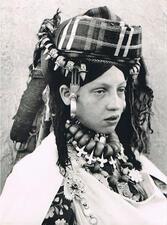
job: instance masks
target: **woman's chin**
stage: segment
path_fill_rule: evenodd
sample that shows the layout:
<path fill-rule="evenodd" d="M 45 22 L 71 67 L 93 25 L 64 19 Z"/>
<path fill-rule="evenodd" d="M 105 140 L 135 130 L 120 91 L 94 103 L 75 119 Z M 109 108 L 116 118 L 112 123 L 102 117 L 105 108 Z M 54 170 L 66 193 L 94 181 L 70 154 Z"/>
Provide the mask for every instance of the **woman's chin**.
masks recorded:
<path fill-rule="evenodd" d="M 116 123 L 114 124 L 107 123 L 103 123 L 103 122 L 100 124 L 97 123 L 97 124 L 88 123 L 84 121 L 79 120 L 84 126 L 91 130 L 92 130 L 97 133 L 109 134 L 115 131 L 115 129 L 117 125 Z"/>
<path fill-rule="evenodd" d="M 92 129 L 97 133 L 110 134 L 115 131 L 116 126 L 112 126 L 110 127 L 96 128 Z"/>

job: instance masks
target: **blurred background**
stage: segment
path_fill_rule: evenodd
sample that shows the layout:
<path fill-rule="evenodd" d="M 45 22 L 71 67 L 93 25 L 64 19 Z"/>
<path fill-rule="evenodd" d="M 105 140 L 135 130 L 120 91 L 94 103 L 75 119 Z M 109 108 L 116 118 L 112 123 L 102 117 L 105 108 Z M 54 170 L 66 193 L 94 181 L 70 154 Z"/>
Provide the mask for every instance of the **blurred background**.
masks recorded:
<path fill-rule="evenodd" d="M 34 47 L 37 41 L 36 34 L 42 22 L 45 18 L 52 18 L 58 8 L 60 8 L 62 20 L 83 13 L 90 8 L 92 8 L 106 5 L 111 10 L 118 15 L 125 21 L 130 24 L 141 25 L 143 29 L 143 52 L 150 74 L 150 84 L 154 91 L 154 101 L 153 108 L 154 114 L 152 124 L 154 132 L 151 137 L 151 151 L 149 157 L 166 175 L 167 173 L 167 88 L 167 0 L 123 0 L 46 0 L 40 0 L 36 1 L 32 0 L 27 1 L 25 0 L 2 0 L 0 6 L 1 31 L 0 40 L 0 80 L 0 167 L 0 193 L 2 189 L 7 176 L 10 172 L 16 155 L 14 151 L 13 144 L 9 137 L 11 127 L 13 122 L 12 119 L 16 112 L 20 101 L 21 96 L 26 87 L 26 82 L 29 74 L 28 67 L 32 62 L 32 58 Z"/>

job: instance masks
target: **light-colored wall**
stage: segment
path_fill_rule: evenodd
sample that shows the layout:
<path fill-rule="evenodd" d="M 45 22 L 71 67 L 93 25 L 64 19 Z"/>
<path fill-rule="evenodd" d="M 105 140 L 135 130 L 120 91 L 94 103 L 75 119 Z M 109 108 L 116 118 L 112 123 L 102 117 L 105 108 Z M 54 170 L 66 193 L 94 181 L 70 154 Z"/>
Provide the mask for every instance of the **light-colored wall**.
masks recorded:
<path fill-rule="evenodd" d="M 153 108 L 154 112 L 153 123 L 154 134 L 152 136 L 151 153 L 150 157 L 161 170 L 167 174 L 167 167 L 166 163 L 167 155 L 167 80 L 167 0 L 112 0 L 40 0 L 36 1 L 32 0 L 27 1 L 25 0 L 3 0 L 0 5 L 1 31 L 0 39 L 1 61 L 1 67 L 0 71 L 1 75 L 0 92 L 1 93 L 0 130 L 1 135 L 0 138 L 0 178 L 1 190 L 7 175 L 12 167 L 13 161 L 15 154 L 13 151 L 13 145 L 9 138 L 9 133 L 12 123 L 12 119 L 17 109 L 21 95 L 26 86 L 26 82 L 28 74 L 28 67 L 32 60 L 32 55 L 36 40 L 36 34 L 40 25 L 44 18 L 51 18 L 55 13 L 57 8 L 60 8 L 62 12 L 62 20 L 84 12 L 90 8 L 94 7 L 107 5 L 112 10 L 127 22 L 133 24 L 142 25 L 143 29 L 143 51 L 150 73 L 150 81 L 154 92 L 155 98 Z"/>

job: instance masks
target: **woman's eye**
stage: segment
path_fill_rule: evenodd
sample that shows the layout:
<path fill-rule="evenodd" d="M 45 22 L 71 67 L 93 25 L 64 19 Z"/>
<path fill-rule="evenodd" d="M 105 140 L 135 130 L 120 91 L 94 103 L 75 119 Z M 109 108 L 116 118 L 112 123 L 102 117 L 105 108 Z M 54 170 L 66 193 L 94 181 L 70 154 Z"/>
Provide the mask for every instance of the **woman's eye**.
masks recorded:
<path fill-rule="evenodd" d="M 93 92 L 97 95 L 102 95 L 106 92 L 105 91 L 104 89 L 98 89 Z"/>
<path fill-rule="evenodd" d="M 126 91 L 126 87 L 120 87 L 119 89 L 118 87 L 118 92 L 121 93 L 125 93 Z"/>

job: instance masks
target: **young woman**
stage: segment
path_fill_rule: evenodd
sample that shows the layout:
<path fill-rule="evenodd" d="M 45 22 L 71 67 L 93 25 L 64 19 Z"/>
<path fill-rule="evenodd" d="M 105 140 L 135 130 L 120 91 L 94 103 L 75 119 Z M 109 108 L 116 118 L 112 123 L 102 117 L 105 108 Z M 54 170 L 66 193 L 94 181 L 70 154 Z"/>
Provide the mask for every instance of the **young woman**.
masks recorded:
<path fill-rule="evenodd" d="M 12 173 L 8 178 L 2 194 L 0 207 L 1 213 L 0 218 L 1 224 L 44 224 L 68 224 L 133 225 L 165 225 L 167 221 L 166 212 L 167 206 L 165 197 L 154 182 L 158 180 L 160 184 L 165 186 L 166 178 L 141 152 L 148 152 L 148 145 L 149 133 L 152 132 L 150 118 L 153 93 L 147 82 L 147 71 L 141 53 L 141 27 L 127 25 L 118 17 L 110 13 L 106 6 L 90 10 L 83 15 L 75 17 L 60 24 L 58 12 L 52 20 L 45 20 L 38 34 L 40 39 L 34 54 L 34 67 L 41 65 L 42 72 L 45 76 L 50 89 L 50 112 L 52 120 L 53 131 L 47 136 L 34 152 L 17 163 Z"/>

